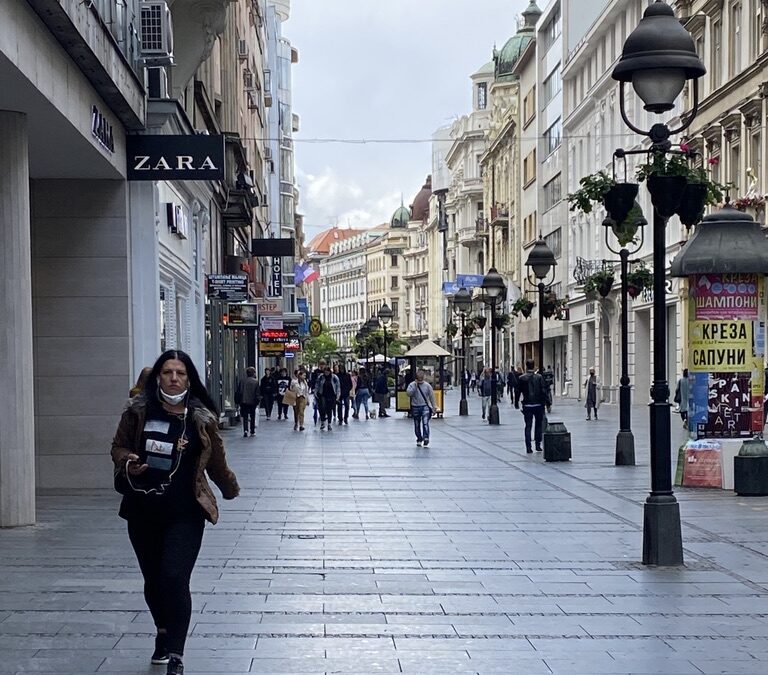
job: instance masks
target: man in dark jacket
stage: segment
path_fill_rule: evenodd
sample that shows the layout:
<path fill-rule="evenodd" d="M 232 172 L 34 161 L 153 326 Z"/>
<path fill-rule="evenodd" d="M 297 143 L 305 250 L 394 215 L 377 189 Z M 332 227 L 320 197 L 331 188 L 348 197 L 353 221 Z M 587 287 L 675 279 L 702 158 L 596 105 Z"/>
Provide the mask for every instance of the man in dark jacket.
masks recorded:
<path fill-rule="evenodd" d="M 239 406 L 243 424 L 243 436 L 247 437 L 250 429 L 250 436 L 255 436 L 255 424 L 256 412 L 259 401 L 260 391 L 259 381 L 256 377 L 256 370 L 253 366 L 246 369 L 246 378 L 239 382 L 235 395 L 235 401 Z"/>
<path fill-rule="evenodd" d="M 518 380 L 518 376 L 514 368 L 515 367 L 510 366 L 509 374 L 508 372 L 507 377 L 507 387 L 508 393 L 510 400 L 510 404 L 514 406 L 514 397 L 517 386 Z"/>
<path fill-rule="evenodd" d="M 379 403 L 378 413 L 378 417 L 382 418 L 389 417 L 387 410 L 389 403 L 388 368 L 382 368 L 375 381 L 374 388 L 375 401 Z"/>
<path fill-rule="evenodd" d="M 340 397 L 337 404 L 337 422 L 340 427 L 343 424 L 348 425 L 348 421 L 350 404 L 350 396 L 353 384 L 351 376 L 343 365 L 339 365 L 337 376 L 340 384 Z"/>
<path fill-rule="evenodd" d="M 319 408 L 321 423 L 321 431 L 326 430 L 326 422 L 328 431 L 332 431 L 332 412 L 336 407 L 340 394 L 340 383 L 337 375 L 332 372 L 330 367 L 326 365 L 323 373 L 318 376 L 315 385 L 314 394 Z"/>
<path fill-rule="evenodd" d="M 523 398 L 523 412 L 525 423 L 525 443 L 527 453 L 532 453 L 531 442 L 531 427 L 535 418 L 535 445 L 537 451 L 542 451 L 541 443 L 543 436 L 543 423 L 545 407 L 550 405 L 549 391 L 542 375 L 534 371 L 534 362 L 531 358 L 526 363 L 526 371 L 519 379 L 515 397 L 515 407 L 520 408 L 519 401 L 521 394 Z"/>

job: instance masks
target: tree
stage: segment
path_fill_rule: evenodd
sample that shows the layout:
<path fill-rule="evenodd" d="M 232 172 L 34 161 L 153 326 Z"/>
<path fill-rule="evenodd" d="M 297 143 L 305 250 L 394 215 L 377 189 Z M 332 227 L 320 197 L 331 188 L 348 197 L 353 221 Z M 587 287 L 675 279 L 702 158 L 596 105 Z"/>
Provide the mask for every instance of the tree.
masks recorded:
<path fill-rule="evenodd" d="M 331 356 L 339 351 L 337 341 L 329 334 L 327 325 L 323 325 L 323 330 L 319 336 L 314 338 L 309 338 L 305 341 L 304 348 L 304 362 L 311 364 L 315 364 L 322 360 L 329 361 Z"/>

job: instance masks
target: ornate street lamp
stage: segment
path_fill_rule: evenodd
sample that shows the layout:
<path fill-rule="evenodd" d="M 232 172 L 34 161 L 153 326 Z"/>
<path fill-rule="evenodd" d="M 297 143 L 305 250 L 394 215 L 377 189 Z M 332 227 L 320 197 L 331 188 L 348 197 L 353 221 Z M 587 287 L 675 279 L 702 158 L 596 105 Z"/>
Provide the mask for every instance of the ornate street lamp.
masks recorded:
<path fill-rule="evenodd" d="M 459 416 L 468 416 L 468 407 L 465 376 L 467 358 L 466 337 L 465 333 L 466 317 L 470 313 L 473 303 L 471 292 L 462 286 L 453 297 L 453 311 L 460 317 L 461 321 L 462 368 L 460 376 L 461 380 L 461 397 L 459 409 Z"/>
<path fill-rule="evenodd" d="M 556 265 L 556 259 L 554 254 L 540 234 L 530 251 L 525 264 L 529 269 L 529 283 L 538 288 L 538 338 L 539 372 L 544 373 L 544 293 L 551 286 L 551 282 L 546 285 L 545 280 L 551 271 L 553 272 Z M 530 279 L 530 273 L 539 281 L 535 282 Z"/>
<path fill-rule="evenodd" d="M 394 314 L 390 307 L 385 302 L 379 310 L 377 315 L 380 323 L 383 327 L 384 339 L 384 350 L 385 364 L 388 364 L 387 341 L 387 327 L 392 320 Z"/>
<path fill-rule="evenodd" d="M 488 419 L 490 425 L 499 425 L 499 413 L 497 395 L 497 374 L 496 369 L 497 365 L 496 324 L 495 320 L 497 304 L 501 302 L 506 293 L 506 287 L 503 279 L 495 267 L 491 267 L 483 279 L 481 287 L 485 297 L 484 301 L 491 308 L 491 368 L 492 372 L 491 379 L 491 404 Z"/>
<path fill-rule="evenodd" d="M 628 370 L 628 265 L 630 255 L 634 255 L 642 248 L 644 240 L 644 226 L 648 223 L 637 205 L 637 209 L 633 208 L 623 223 L 618 223 L 610 218 L 604 219 L 606 247 L 612 252 L 619 255 L 621 270 L 621 372 L 619 394 L 619 429 L 616 440 L 615 453 L 615 466 L 635 466 L 634 436 L 631 430 L 631 391 Z M 610 229 L 621 245 L 618 251 L 612 246 L 608 233 Z M 640 240 L 636 240 L 637 231 L 641 231 Z"/>
<path fill-rule="evenodd" d="M 662 158 L 671 149 L 670 136 L 681 132 L 693 122 L 698 110 L 698 79 L 707 71 L 698 57 L 692 38 L 665 2 L 658 0 L 646 9 L 640 23 L 625 41 L 620 59 L 611 76 L 620 82 L 619 102 L 622 119 L 629 129 L 651 139 L 651 155 Z M 665 279 L 666 261 L 665 229 L 667 221 L 677 205 L 686 179 L 678 180 L 676 186 L 668 186 L 669 178 L 650 177 L 648 185 L 654 207 L 653 230 L 653 345 L 654 363 L 650 423 L 651 491 L 644 505 L 643 564 L 683 565 L 683 554 L 679 506 L 672 489 L 669 386 L 667 379 L 667 335 Z M 679 128 L 672 130 L 664 123 L 656 123 L 648 130 L 641 130 L 628 120 L 625 108 L 624 84 L 631 81 L 636 94 L 643 100 L 645 109 L 656 114 L 672 110 L 687 80 L 693 80 L 693 108 Z"/>

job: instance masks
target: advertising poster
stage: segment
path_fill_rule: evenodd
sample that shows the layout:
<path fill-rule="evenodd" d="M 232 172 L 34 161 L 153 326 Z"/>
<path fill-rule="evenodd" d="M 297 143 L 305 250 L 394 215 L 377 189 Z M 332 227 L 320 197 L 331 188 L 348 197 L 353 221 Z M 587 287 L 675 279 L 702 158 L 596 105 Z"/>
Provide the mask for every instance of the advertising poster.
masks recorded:
<path fill-rule="evenodd" d="M 690 286 L 690 293 L 694 300 L 695 318 L 699 320 L 708 319 L 728 319 L 737 318 L 753 320 L 757 320 L 759 303 L 758 292 L 758 274 L 703 274 L 694 276 L 695 286 Z"/>
<path fill-rule="evenodd" d="M 751 373 L 732 373 L 724 372 L 710 374 L 709 381 L 709 398 L 706 436 L 716 438 L 727 438 L 752 437 L 752 425 L 751 414 L 754 410 L 752 402 L 751 383 Z"/>
<path fill-rule="evenodd" d="M 699 440 L 697 441 L 689 441 L 684 448 L 684 455 L 682 485 L 686 487 L 699 487 L 722 488 L 722 447 L 719 442 L 710 440 Z"/>

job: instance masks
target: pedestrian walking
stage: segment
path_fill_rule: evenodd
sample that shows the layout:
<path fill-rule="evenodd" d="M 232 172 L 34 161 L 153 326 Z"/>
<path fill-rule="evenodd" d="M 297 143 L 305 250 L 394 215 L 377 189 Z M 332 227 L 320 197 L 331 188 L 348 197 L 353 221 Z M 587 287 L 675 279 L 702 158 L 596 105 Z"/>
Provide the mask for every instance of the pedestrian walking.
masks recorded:
<path fill-rule="evenodd" d="M 473 392 L 476 390 L 477 380 L 477 375 L 476 371 L 472 370 L 470 374 L 469 384 L 470 386 L 470 391 Z"/>
<path fill-rule="evenodd" d="M 688 417 L 689 387 L 688 370 L 687 368 L 683 370 L 682 377 L 678 379 L 674 396 L 674 401 L 678 406 L 679 411 L 684 429 L 688 429 Z"/>
<path fill-rule="evenodd" d="M 546 386 L 548 390 L 548 398 L 550 403 L 547 407 L 546 411 L 548 414 L 551 413 L 551 401 L 553 400 L 553 396 L 555 377 L 554 373 L 550 364 L 542 374 Z"/>
<path fill-rule="evenodd" d="M 243 424 L 243 437 L 247 437 L 249 432 L 251 437 L 255 436 L 256 418 L 256 412 L 259 401 L 260 386 L 256 374 L 256 370 L 253 366 L 246 369 L 246 377 L 239 382 L 235 394 L 235 403 L 239 406 Z"/>
<path fill-rule="evenodd" d="M 590 368 L 588 377 L 584 383 L 586 402 L 585 406 L 587 415 L 586 419 L 588 422 L 591 418 L 592 411 L 594 411 L 594 416 L 595 420 L 598 420 L 598 413 L 599 401 L 598 394 L 599 380 L 596 375 L 594 367 Z"/>
<path fill-rule="evenodd" d="M 515 408 L 520 409 L 520 399 L 522 395 L 522 411 L 525 423 L 524 436 L 526 452 L 532 454 L 531 426 L 535 420 L 534 438 L 536 451 L 542 451 L 542 445 L 545 408 L 551 404 L 550 395 L 542 374 L 534 372 L 534 362 L 531 358 L 526 363 L 526 372 L 520 376 L 515 398 Z"/>
<path fill-rule="evenodd" d="M 340 427 L 343 424 L 348 425 L 349 412 L 350 406 L 350 397 L 353 386 L 352 378 L 343 365 L 339 365 L 337 376 L 340 384 L 340 397 L 337 404 L 337 423 Z"/>
<path fill-rule="evenodd" d="M 388 372 L 388 368 L 382 368 L 374 383 L 374 399 L 377 404 L 378 402 L 378 418 L 385 418 L 390 416 L 386 411 L 389 405 L 389 395 Z"/>
<path fill-rule="evenodd" d="M 270 420 L 274 403 L 274 400 L 276 392 L 275 381 L 272 375 L 272 370 L 268 367 L 260 382 L 260 390 L 262 405 L 264 408 L 267 420 Z"/>
<path fill-rule="evenodd" d="M 152 370 L 152 367 L 148 366 L 142 369 L 140 373 L 134 386 L 130 389 L 129 393 L 129 397 L 131 398 L 139 394 L 143 391 L 145 384 Z"/>
<path fill-rule="evenodd" d="M 295 396 L 295 402 L 293 403 L 294 425 L 294 430 L 304 431 L 304 415 L 309 396 L 309 386 L 304 369 L 299 369 L 296 373 L 295 377 L 291 382 L 289 391 Z"/>
<path fill-rule="evenodd" d="M 167 664 L 167 675 L 181 675 L 184 669 L 182 659 L 191 616 L 190 578 L 200 549 L 206 520 L 214 524 L 219 520 L 216 500 L 206 478 L 206 473 L 220 489 L 225 499 L 234 499 L 240 492 L 235 475 L 228 467 L 222 440 L 218 430 L 218 412 L 189 356 L 184 351 L 165 351 L 156 361 L 141 393 L 131 399 L 123 413 L 112 443 L 111 454 L 115 469 L 115 486 L 123 495 L 119 515 L 127 521 L 128 536 L 137 558 L 144 580 L 144 596 L 156 627 L 155 648 L 150 661 L 155 664 Z"/>
<path fill-rule="evenodd" d="M 510 366 L 510 369 L 507 375 L 506 381 L 508 394 L 510 399 L 510 404 L 514 406 L 514 396 L 516 389 L 518 381 L 518 375 L 514 368 L 515 367 Z"/>
<path fill-rule="evenodd" d="M 353 418 L 358 419 L 361 406 L 364 408 L 366 420 L 370 418 L 369 401 L 371 394 L 371 383 L 369 374 L 366 368 L 361 368 L 358 374 L 358 378 L 355 395 Z"/>
<path fill-rule="evenodd" d="M 340 383 L 337 375 L 333 373 L 330 366 L 326 366 L 324 372 L 317 379 L 314 392 L 319 410 L 321 424 L 320 431 L 326 430 L 326 423 L 328 432 L 332 430 L 332 424 L 333 412 L 340 396 Z"/>
<path fill-rule="evenodd" d="M 482 419 L 486 419 L 492 395 L 492 380 L 490 368 L 485 368 L 483 371 L 477 386 L 479 394 L 481 398 Z"/>
<path fill-rule="evenodd" d="M 436 400 L 432 386 L 425 379 L 425 371 L 420 368 L 417 372 L 416 379 L 407 386 L 406 392 L 410 400 L 410 409 L 413 420 L 417 446 L 429 446 L 430 440 L 430 428 L 429 424 L 431 417 L 437 410 Z"/>
<path fill-rule="evenodd" d="M 288 370 L 282 367 L 275 378 L 275 400 L 277 403 L 277 419 L 288 420 L 288 404 L 283 402 L 283 397 L 288 389 L 291 385 L 291 379 L 288 375 Z"/>

